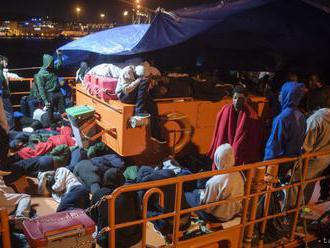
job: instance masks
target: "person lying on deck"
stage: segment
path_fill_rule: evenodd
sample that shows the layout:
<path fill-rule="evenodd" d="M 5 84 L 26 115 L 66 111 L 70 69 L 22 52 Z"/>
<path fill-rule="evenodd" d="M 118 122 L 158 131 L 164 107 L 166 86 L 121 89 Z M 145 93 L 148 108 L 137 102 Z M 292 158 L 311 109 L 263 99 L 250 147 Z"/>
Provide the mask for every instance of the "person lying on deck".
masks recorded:
<path fill-rule="evenodd" d="M 245 177 L 240 171 L 232 173 L 217 175 L 210 178 L 206 183 L 205 189 L 197 189 L 191 192 L 185 192 L 186 199 L 190 207 L 194 207 L 214 202 L 225 200 L 244 195 L 244 185 Z M 201 211 L 197 211 L 198 216 L 206 221 L 215 222 L 227 222 L 240 214 L 242 207 L 241 201 L 233 201 L 235 202 L 224 203 L 217 206 L 207 208 Z M 221 170 L 228 169 L 234 166 L 235 162 L 235 158 L 233 149 L 230 144 L 223 144 L 218 147 L 214 155 L 214 160 L 217 170 Z"/>
<path fill-rule="evenodd" d="M 59 212 L 80 208 L 83 209 L 89 208 L 90 204 L 89 194 L 84 185 L 81 183 L 79 181 L 73 173 L 66 168 L 62 167 L 55 171 L 51 171 L 38 173 L 38 190 L 40 194 L 45 195 L 51 194 L 54 200 L 59 203 L 58 207 L 56 211 Z"/>

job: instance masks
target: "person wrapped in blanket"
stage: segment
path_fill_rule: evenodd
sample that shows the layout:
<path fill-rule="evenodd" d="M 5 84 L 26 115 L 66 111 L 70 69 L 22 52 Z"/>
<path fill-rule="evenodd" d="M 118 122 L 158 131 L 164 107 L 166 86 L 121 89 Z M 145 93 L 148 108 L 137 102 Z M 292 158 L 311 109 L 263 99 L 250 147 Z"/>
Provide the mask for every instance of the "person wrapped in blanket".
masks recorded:
<path fill-rule="evenodd" d="M 233 102 L 224 106 L 218 113 L 212 140 L 208 155 L 213 161 L 216 149 L 222 144 L 229 143 L 232 147 L 235 157 L 235 165 L 240 165 L 260 161 L 262 157 L 263 143 L 263 125 L 256 111 L 251 107 L 249 103 L 247 90 L 241 86 L 236 86 L 233 91 Z M 214 162 L 213 164 L 213 170 L 217 170 Z"/>
<path fill-rule="evenodd" d="M 197 189 L 191 192 L 185 192 L 186 199 L 190 207 L 194 207 L 206 204 L 223 200 L 227 200 L 244 194 L 244 184 L 245 178 L 243 174 L 239 172 L 233 172 L 235 173 L 222 174 L 211 177 L 206 183 L 205 189 Z M 207 221 L 214 222 L 225 222 L 230 220 L 239 215 L 242 209 L 242 205 L 241 201 L 235 201 L 214 206 L 197 212 L 200 218 Z M 214 160 L 217 170 L 221 170 L 228 169 L 234 166 L 235 162 L 235 158 L 233 149 L 230 144 L 221 144 L 216 150 L 214 156 Z"/>

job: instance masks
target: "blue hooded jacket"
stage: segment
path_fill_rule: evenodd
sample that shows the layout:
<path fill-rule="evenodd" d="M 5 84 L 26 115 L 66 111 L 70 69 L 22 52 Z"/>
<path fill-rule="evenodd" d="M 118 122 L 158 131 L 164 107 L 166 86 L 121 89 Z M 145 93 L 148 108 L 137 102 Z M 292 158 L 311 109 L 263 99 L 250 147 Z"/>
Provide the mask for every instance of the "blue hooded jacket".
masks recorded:
<path fill-rule="evenodd" d="M 304 141 L 304 137 L 306 128 L 306 124 L 305 117 L 302 112 L 297 108 L 304 94 L 304 85 L 300 83 L 292 82 L 286 82 L 282 87 L 280 92 L 281 112 L 274 120 L 271 133 L 266 145 L 265 154 L 264 160 L 268 160 L 275 159 L 281 157 L 292 157 L 300 155 L 302 151 L 302 146 Z"/>

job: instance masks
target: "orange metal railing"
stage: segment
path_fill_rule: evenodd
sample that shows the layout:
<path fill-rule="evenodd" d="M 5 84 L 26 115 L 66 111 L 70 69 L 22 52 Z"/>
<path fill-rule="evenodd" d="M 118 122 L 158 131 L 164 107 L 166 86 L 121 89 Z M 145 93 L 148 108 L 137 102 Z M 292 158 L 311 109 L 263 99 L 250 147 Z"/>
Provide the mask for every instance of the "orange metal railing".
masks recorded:
<path fill-rule="evenodd" d="M 309 159 L 330 154 L 330 151 L 302 155 L 301 157 L 293 158 L 285 158 L 269 161 L 265 161 L 247 165 L 239 166 L 230 169 L 218 171 L 212 171 L 162 180 L 138 184 L 123 186 L 117 189 L 108 197 L 109 215 L 109 247 L 115 248 L 115 231 L 121 228 L 141 224 L 143 225 L 143 232 L 142 247 L 146 247 L 146 230 L 145 226 L 147 222 L 172 217 L 174 220 L 172 243 L 170 246 L 179 247 L 199 247 L 203 245 L 217 242 L 225 237 L 227 238 L 234 233 L 239 233 L 238 237 L 232 237 L 232 247 L 252 247 L 252 238 L 255 231 L 255 224 L 260 223 L 259 230 L 261 234 L 265 233 L 267 220 L 283 216 L 293 215 L 293 221 L 287 242 L 287 244 L 294 244 L 302 241 L 301 235 L 297 235 L 296 230 L 299 214 L 306 205 L 302 204 L 302 199 L 305 185 L 311 182 L 316 182 L 330 177 L 323 176 L 310 179 L 306 179 L 308 164 Z M 238 171 L 246 173 L 245 191 L 244 195 L 226 200 L 211 203 L 187 209 L 181 209 L 181 200 L 183 196 L 183 183 L 222 174 L 233 173 Z M 188 240 L 180 240 L 180 235 L 179 228 L 181 215 L 234 201 L 242 201 L 242 214 L 240 224 L 225 230 L 218 230 L 210 234 L 206 234 L 199 237 Z M 118 196 L 126 192 L 134 191 L 147 190 L 143 202 L 142 208 L 144 213 L 141 219 L 125 223 L 115 224 L 115 202 Z M 147 205 L 149 196 L 154 193 L 160 194 L 161 205 L 162 203 L 163 194 L 159 187 L 168 185 L 176 185 L 175 200 L 175 206 L 174 211 L 148 218 L 146 214 Z M 284 189 L 289 190 L 294 188 L 298 189 L 297 205 L 280 213 L 272 214 L 268 214 L 268 210 L 270 203 L 270 197 L 272 193 Z M 274 183 L 277 182 L 277 175 L 279 166 L 289 162 L 296 162 L 301 161 L 304 163 L 297 163 L 298 167 L 302 167 L 303 174 L 301 178 L 302 179 L 281 187 L 274 187 Z M 265 194 L 265 209 L 262 217 L 257 218 L 256 214 L 259 197 Z M 271 176 L 272 180 L 265 180 L 266 171 Z M 259 240 L 257 247 L 264 247 L 263 240 Z M 307 206 L 314 206 L 315 202 Z M 234 238 L 238 241 L 235 243 L 233 242 Z M 303 237 L 307 240 L 310 236 Z M 227 234 L 232 231 L 230 235 Z"/>
<path fill-rule="evenodd" d="M 18 96 L 16 95 L 23 97 L 21 96 L 25 96 L 29 94 L 32 87 L 33 81 L 35 79 L 31 78 L 21 78 L 23 79 L 15 80 L 11 80 L 10 83 L 20 83 L 25 84 L 29 84 L 28 91 L 13 91 L 13 89 L 11 89 L 11 95 L 14 96 Z M 75 77 L 63 77 L 63 79 L 68 81 L 70 83 L 74 83 L 75 79 Z M 21 106 L 18 104 L 14 104 L 13 106 L 14 108 L 18 108 Z M 10 86 L 10 84 L 9 83 L 9 88 Z"/>
<path fill-rule="evenodd" d="M 10 232 L 8 215 L 7 210 L 3 208 L 1 208 L 0 211 L 0 231 L 2 238 L 2 247 L 5 248 L 9 248 L 11 247 Z"/>

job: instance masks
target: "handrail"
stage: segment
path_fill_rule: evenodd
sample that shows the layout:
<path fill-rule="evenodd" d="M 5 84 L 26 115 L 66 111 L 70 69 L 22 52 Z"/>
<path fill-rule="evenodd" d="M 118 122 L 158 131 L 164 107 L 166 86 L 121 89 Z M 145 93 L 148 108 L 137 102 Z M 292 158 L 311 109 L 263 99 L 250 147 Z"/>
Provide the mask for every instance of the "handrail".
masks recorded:
<path fill-rule="evenodd" d="M 149 198 L 154 194 L 158 194 L 159 196 L 159 204 L 163 209 L 164 205 L 164 193 L 158 188 L 151 188 L 153 189 L 149 189 L 144 195 L 143 199 L 142 216 L 144 219 L 147 218 L 147 213 Z M 146 243 L 146 236 L 143 236 L 142 239 L 142 247 L 145 247 Z M 143 233 L 146 233 L 146 223 L 143 223 Z"/>
<path fill-rule="evenodd" d="M 9 219 L 7 211 L 5 208 L 1 208 L 0 211 L 0 231 L 2 238 L 2 247 L 5 248 L 9 248 L 11 247 L 10 232 L 9 223 Z"/>
<path fill-rule="evenodd" d="M 21 79 L 10 80 L 10 83 L 14 82 L 17 83 L 17 82 L 24 83 L 29 83 L 29 91 L 21 91 L 11 92 L 11 95 L 20 96 L 18 95 L 24 96 L 29 94 L 31 90 L 34 78 L 19 78 Z M 65 80 L 72 81 L 70 80 L 75 80 L 75 77 L 61 77 Z M 20 107 L 20 105 L 13 105 L 13 107 Z M 9 85 L 10 87 L 10 84 Z"/>
<path fill-rule="evenodd" d="M 236 227 L 241 229 L 241 237 L 238 237 L 242 247 L 244 236 L 244 229 L 249 228 L 250 236 L 253 232 L 255 223 L 262 223 L 261 228 L 264 231 L 267 220 L 290 214 L 294 214 L 294 220 L 290 235 L 290 242 L 296 238 L 296 233 L 295 231 L 299 215 L 299 212 L 306 206 L 301 203 L 304 187 L 306 184 L 329 178 L 329 176 L 314 177 L 310 179 L 306 179 L 309 158 L 330 155 L 330 151 L 322 151 L 324 152 L 309 153 L 303 154 L 299 157 L 289 158 L 284 158 L 273 160 L 259 162 L 247 165 L 237 166 L 229 169 L 217 171 L 211 171 L 161 180 L 122 186 L 116 189 L 111 195 L 107 197 L 109 209 L 109 247 L 115 248 L 115 231 L 118 229 L 139 224 L 145 225 L 148 221 L 158 220 L 170 217 L 174 219 L 172 246 L 180 246 L 179 234 L 180 218 L 181 215 L 235 201 L 243 201 L 243 214 L 241 220 L 241 224 Z M 176 184 L 175 201 L 174 211 L 164 214 L 148 218 L 144 214 L 141 219 L 124 223 L 115 224 L 115 202 L 118 196 L 126 192 L 151 189 L 148 194 L 155 192 L 159 193 L 159 187 L 167 185 L 173 185 Z M 214 202 L 191 208 L 181 209 L 181 199 L 183 192 L 182 187 L 183 183 L 222 174 L 238 172 L 247 172 L 247 179 L 245 183 L 245 191 L 244 195 L 234 197 L 230 199 Z M 299 190 L 297 206 L 282 213 L 278 213 L 269 215 L 267 210 L 261 218 L 248 219 L 249 201 L 254 198 L 256 203 L 261 195 L 269 195 L 265 200 L 269 207 L 270 193 L 284 189 L 289 189 L 297 186 Z M 278 168 L 281 164 L 285 163 L 298 161 L 299 159 L 304 160 L 302 180 L 278 188 L 272 187 L 273 183 L 268 183 L 267 189 L 256 189 L 256 185 L 251 192 L 251 187 L 254 182 L 253 176 L 258 168 L 259 174 L 257 183 L 267 185 L 266 181 L 262 180 L 263 170 L 266 174 L 266 168 L 271 167 Z M 246 239 L 244 247 L 251 247 L 251 240 Z M 143 200 L 143 210 L 147 209 L 146 200 Z M 143 229 L 143 236 L 145 240 L 147 230 Z M 259 242 L 258 247 L 263 247 L 263 242 Z M 225 230 L 219 230 L 219 235 Z M 313 206 L 317 204 L 314 204 L 305 205 L 309 206 Z M 277 168 L 273 172 L 277 173 Z"/>

